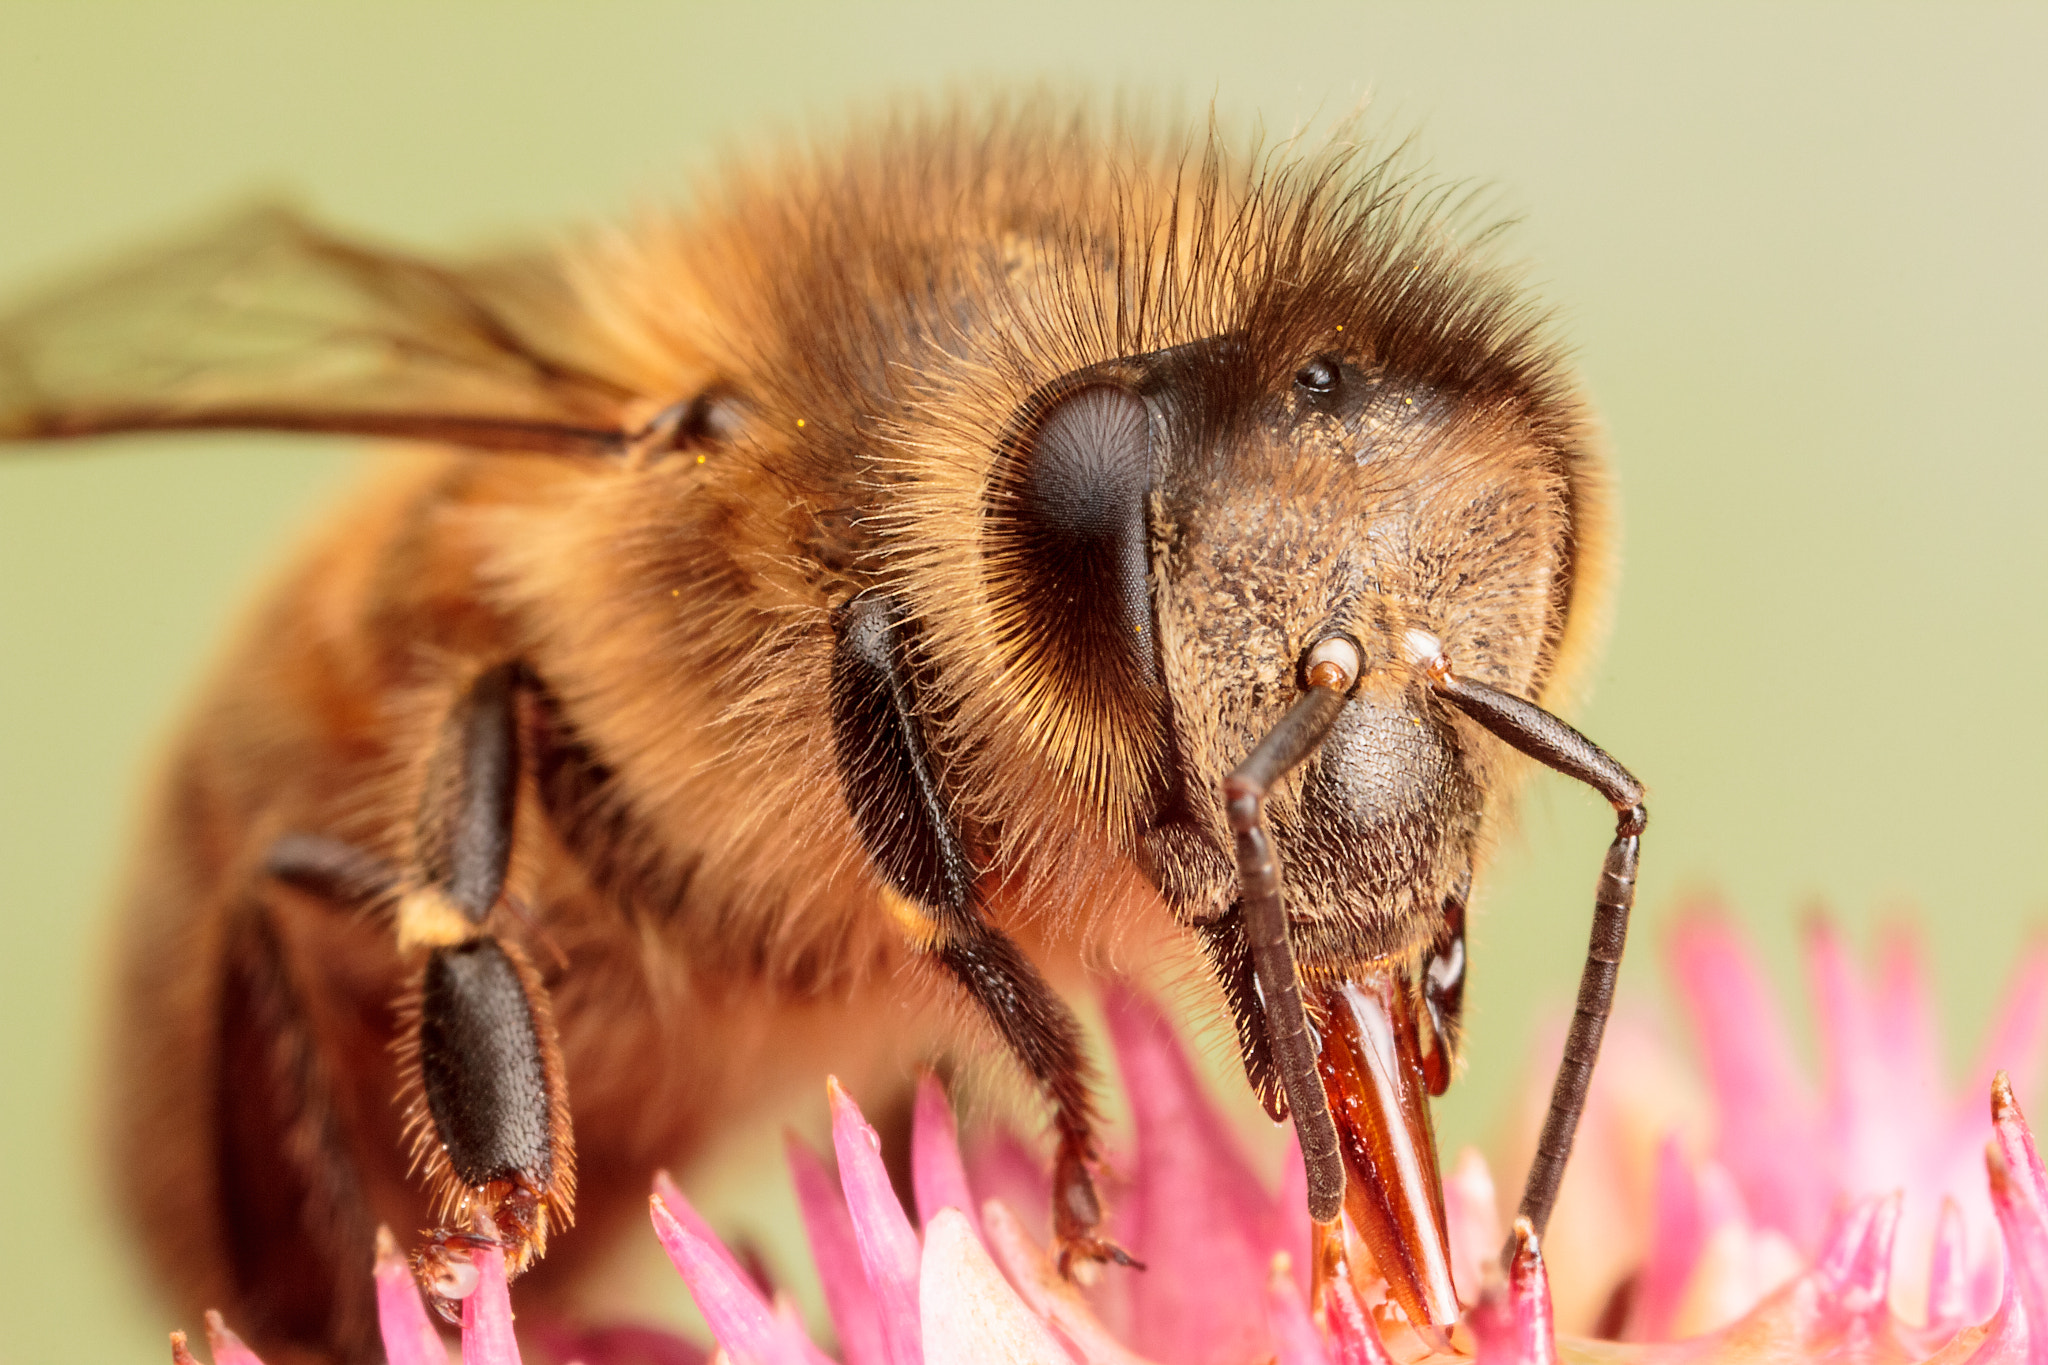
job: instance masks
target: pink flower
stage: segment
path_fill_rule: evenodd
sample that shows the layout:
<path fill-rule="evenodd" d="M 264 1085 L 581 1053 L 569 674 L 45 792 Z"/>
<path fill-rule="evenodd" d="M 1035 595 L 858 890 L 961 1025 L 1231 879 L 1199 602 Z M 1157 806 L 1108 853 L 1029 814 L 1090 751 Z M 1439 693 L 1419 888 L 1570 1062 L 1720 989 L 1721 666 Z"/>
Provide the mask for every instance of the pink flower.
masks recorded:
<path fill-rule="evenodd" d="M 1988 1317 L 1999 1301 L 2002 1239 L 1984 1174 L 1985 1098 L 2000 1067 L 2022 1077 L 2038 1074 L 2048 1010 L 2048 949 L 2023 953 L 1978 1058 L 1959 1087 L 1944 1086 L 1938 1062 L 1941 1049 L 1912 937 L 1895 931 L 1882 940 L 1873 972 L 1859 973 L 1833 929 L 1817 921 L 1808 932 L 1808 969 L 1822 1069 L 1818 1086 L 1802 1074 L 1783 1016 L 1732 928 L 1716 914 L 1696 912 L 1683 918 L 1667 943 L 1670 975 L 1703 1057 L 1704 1086 L 1653 1034 L 1630 1019 L 1611 1029 L 1567 1187 L 1548 1237 L 1560 1319 L 1571 1330 L 1605 1329 L 1639 1341 L 1694 1335 L 1727 1325 L 1821 1256 L 1843 1205 L 1900 1192 L 1895 1265 L 1887 1289 L 1892 1309 L 1903 1319 L 1955 1325 Z M 1534 1094 L 1521 1117 L 1527 1147 L 1542 1113 Z"/>
<path fill-rule="evenodd" d="M 1309 1228 L 1297 1160 L 1274 1191 L 1260 1181 L 1160 1015 L 1129 991 L 1111 992 L 1106 1015 L 1134 1119 L 1133 1149 L 1118 1161 L 1114 1235 L 1149 1267 L 1108 1276 L 1087 1293 L 1061 1279 L 1015 1208 L 1043 1209 L 1045 1184 L 1019 1143 L 1002 1139 L 964 1161 L 944 1094 L 928 1079 L 917 1096 L 912 1152 L 915 1222 L 892 1191 L 875 1136 L 846 1092 L 828 1083 L 837 1176 L 800 1144 L 789 1155 L 798 1198 L 845 1365 L 1252 1365 L 1379 1365 L 1423 1360 L 1508 1365 L 1593 1360 L 1669 1365 L 1785 1361 L 2014 1365 L 2048 1360 L 2048 1174 L 2003 1074 L 1971 1087 L 1992 1092 L 1991 1121 L 1939 1085 L 1936 1040 L 1910 941 L 1888 944 L 1872 986 L 1857 975 L 1831 932 L 1815 930 L 1811 958 L 1827 1079 L 1816 1092 L 1803 1081 L 1768 993 L 1735 937 L 1720 921 L 1695 916 L 1673 938 L 1679 991 L 1701 1035 L 1715 1124 L 1688 1148 L 1681 1064 L 1640 1028 L 1616 1032 L 1588 1113 L 1587 1146 L 1610 1155 L 1645 1132 L 1655 1155 L 1633 1181 L 1628 1160 L 1581 1161 L 1547 1240 L 1569 1298 L 1588 1299 L 1565 1247 L 1587 1247 L 1594 1267 L 1626 1257 L 1621 1290 L 1592 1277 L 1625 1344 L 1557 1336 L 1546 1251 L 1523 1223 L 1505 1276 L 1493 1260 L 1502 1238 L 1491 1174 L 1477 1153 L 1463 1153 L 1445 1184 L 1455 1276 L 1468 1313 L 1446 1347 L 1410 1332 L 1369 1272 L 1332 1284 L 1316 1313 L 1306 1301 Z M 664 1176 L 649 1202 L 654 1229 L 729 1361 L 765 1365 L 829 1365 L 786 1301 L 769 1295 Z M 697 1365 L 700 1350 L 648 1329 L 538 1328 L 531 1339 L 562 1365 Z M 448 1365 L 445 1347 L 389 1239 L 377 1258 L 378 1300 L 390 1365 Z M 518 1362 L 501 1256 L 486 1247 L 475 1256 L 476 1286 L 463 1300 L 462 1365 Z M 2048 954 L 2024 960 L 1987 1054 L 2032 1075 L 2048 1005 Z M 261 1365 L 213 1314 L 207 1317 L 215 1365 Z"/>

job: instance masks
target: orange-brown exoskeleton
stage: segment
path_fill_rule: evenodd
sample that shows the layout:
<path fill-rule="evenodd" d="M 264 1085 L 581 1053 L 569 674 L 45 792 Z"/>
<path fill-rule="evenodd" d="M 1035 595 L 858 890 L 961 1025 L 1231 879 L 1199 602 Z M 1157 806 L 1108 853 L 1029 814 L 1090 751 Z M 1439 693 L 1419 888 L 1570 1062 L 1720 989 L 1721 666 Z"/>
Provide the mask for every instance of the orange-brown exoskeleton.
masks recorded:
<path fill-rule="evenodd" d="M 411 442 L 313 542 L 245 630 L 177 750 L 130 894 L 118 1070 L 121 1177 L 178 1292 L 226 1308 L 268 1350 L 371 1358 L 370 1244 L 379 1223 L 419 1229 L 430 1282 L 484 1235 L 526 1269 L 579 1214 L 550 1276 L 640 1202 L 648 1177 L 796 1076 L 905 1063 L 928 1046 L 900 1003 L 908 983 L 937 982 L 1018 1060 L 1052 1111 L 1055 1233 L 1062 1262 L 1129 1259 L 1103 1234 L 1090 1071 L 1074 1016 L 1046 982 L 1043 953 L 1150 915 L 1173 923 L 1209 968 L 1259 1099 L 1298 1126 L 1317 1224 L 1349 1214 L 1411 1320 L 1455 1319 L 1427 1096 L 1447 1084 L 1457 1044 L 1467 893 L 1520 752 L 1594 785 L 1619 813 L 1567 1059 L 1522 1210 L 1540 1230 L 1555 1192 L 1607 1010 L 1632 895 L 1643 791 L 1621 767 L 1543 708 L 1594 633 L 1606 513 L 1584 405 L 1538 317 L 1445 217 L 1446 197 L 1348 142 L 1243 157 L 1046 110 L 950 111 L 870 127 L 844 144 L 736 173 L 702 208 L 539 256 L 452 267 L 341 240 L 284 213 L 262 213 L 24 309 L 0 326 L 0 434 L 21 442 L 184 427 L 337 431 Z"/>

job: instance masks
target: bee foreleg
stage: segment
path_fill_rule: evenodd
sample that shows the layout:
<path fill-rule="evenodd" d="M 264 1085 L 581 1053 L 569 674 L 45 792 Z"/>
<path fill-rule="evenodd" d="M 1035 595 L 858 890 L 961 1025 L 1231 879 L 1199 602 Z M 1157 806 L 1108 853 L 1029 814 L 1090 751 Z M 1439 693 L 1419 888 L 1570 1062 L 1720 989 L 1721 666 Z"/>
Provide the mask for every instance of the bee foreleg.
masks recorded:
<path fill-rule="evenodd" d="M 1064 1275 L 1078 1262 L 1112 1261 L 1129 1267 L 1139 1264 L 1122 1248 L 1098 1235 L 1103 1214 L 1092 1171 L 1099 1158 L 1090 1076 L 1077 1019 L 1015 943 L 997 929 L 977 920 L 944 931 L 929 951 L 962 986 L 1051 1103 L 1057 1147 L 1053 1175 L 1053 1227 L 1057 1262 Z"/>
<path fill-rule="evenodd" d="M 521 665 L 507 662 L 478 674 L 451 710 L 429 762 L 418 814 L 414 857 L 396 913 L 400 948 L 426 955 L 405 1006 L 398 1044 L 415 1170 L 424 1172 L 442 1226 L 414 1260 L 424 1282 L 444 1298 L 463 1288 L 466 1262 L 460 1251 L 482 1234 L 504 1246 L 510 1272 L 517 1274 L 544 1253 L 550 1229 L 568 1225 L 574 1201 L 573 1151 L 564 1073 L 546 989 L 519 946 L 484 930 L 507 879 L 521 761 L 516 697 L 532 680 Z"/>
<path fill-rule="evenodd" d="M 1091 1170 L 1098 1160 L 1093 1103 L 1078 1021 L 1016 944 L 983 918 L 975 893 L 975 872 L 951 813 L 917 710 L 903 622 L 894 603 L 878 593 L 854 599 L 840 614 L 831 688 L 836 744 L 843 792 L 861 838 L 913 945 L 961 984 L 1052 1105 L 1057 1142 L 1053 1199 L 1057 1257 L 1063 1273 L 1079 1260 L 1136 1264 L 1122 1249 L 1096 1235 L 1103 1215 Z"/>

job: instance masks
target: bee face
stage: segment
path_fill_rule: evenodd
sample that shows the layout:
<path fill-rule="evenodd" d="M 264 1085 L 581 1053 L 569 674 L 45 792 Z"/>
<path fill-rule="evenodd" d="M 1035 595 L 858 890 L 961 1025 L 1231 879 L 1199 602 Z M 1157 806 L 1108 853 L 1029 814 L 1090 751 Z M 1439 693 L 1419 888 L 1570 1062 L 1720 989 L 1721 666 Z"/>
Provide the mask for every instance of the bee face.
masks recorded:
<path fill-rule="evenodd" d="M 1027 623 L 1010 642 L 1017 671 L 1069 679 L 1059 698 L 1073 730 L 1097 729 L 1140 758 L 1123 798 L 1133 853 L 1181 920 L 1205 924 L 1225 914 L 1237 893 L 1237 873 L 1221 797 L 1223 779 L 1273 725 L 1303 683 L 1302 658 L 1321 637 L 1344 636 L 1359 646 L 1362 676 L 1322 747 L 1271 808 L 1308 970 L 1409 953 L 1433 937 L 1444 901 L 1466 882 L 1500 768 L 1494 740 L 1456 722 L 1417 674 L 1402 640 L 1418 628 L 1444 641 L 1475 675 L 1512 690 L 1540 692 L 1563 622 L 1573 543 L 1568 458 L 1536 436 L 1529 405 L 1488 401 L 1377 365 L 1368 339 L 1333 322 L 1317 337 L 1221 336 L 1064 375 L 1028 405 L 994 478 L 986 536 L 996 601 Z"/>
<path fill-rule="evenodd" d="M 1530 727 L 1556 723 L 1529 708 L 1503 726 L 1459 717 L 1444 696 L 1452 656 L 1483 694 L 1541 695 L 1569 623 L 1584 475 L 1574 407 L 1501 347 L 1475 346 L 1454 333 L 1403 337 L 1336 278 L 1311 299 L 1206 338 L 1077 370 L 1056 378 L 1021 409 L 994 468 L 983 539 L 1011 672 L 1039 685 L 1042 734 L 1096 737 L 1081 775 L 1109 826 L 1179 919 L 1196 930 L 1229 999 L 1248 1076 L 1275 1118 L 1291 1111 L 1301 1123 L 1315 1217 L 1332 1220 L 1340 1198 L 1390 1265 L 1397 1299 L 1420 1321 L 1454 1316 L 1425 1092 L 1448 1083 L 1462 994 L 1464 906 L 1478 844 L 1502 797 L 1503 740 L 1526 749 Z M 1633 832 L 1617 840 L 1617 886 L 1632 876 Z M 1393 1164 L 1365 1152 L 1389 1142 L 1417 1155 Z M 1384 1178 L 1394 1167 L 1424 1173 L 1408 1184 Z"/>

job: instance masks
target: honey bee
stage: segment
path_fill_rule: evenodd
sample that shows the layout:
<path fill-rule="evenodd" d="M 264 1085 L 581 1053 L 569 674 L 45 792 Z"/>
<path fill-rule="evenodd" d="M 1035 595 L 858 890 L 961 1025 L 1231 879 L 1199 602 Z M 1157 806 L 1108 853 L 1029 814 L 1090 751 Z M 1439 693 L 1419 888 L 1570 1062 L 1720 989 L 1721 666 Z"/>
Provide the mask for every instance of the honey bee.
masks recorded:
<path fill-rule="evenodd" d="M 922 109 L 733 173 L 703 206 L 534 255 L 449 265 L 343 239 L 284 211 L 262 210 L 35 303 L 0 322 L 0 437 L 25 442 L 187 428 L 346 432 L 405 444 L 305 549 L 247 626 L 179 743 L 128 894 L 116 1071 L 119 1180 L 170 1285 L 192 1306 L 219 1305 L 277 1358 L 376 1359 L 369 1262 L 376 1227 L 427 1228 L 415 1258 L 430 1288 L 457 1289 L 465 1247 L 490 1238 L 537 1283 L 564 1280 L 640 1202 L 649 1174 L 826 1065 L 883 1072 L 928 1054 L 948 1028 L 905 1000 L 943 994 L 1016 1061 L 1051 1111 L 1054 1235 L 1062 1268 L 1133 1259 L 1104 1235 L 1093 1075 L 1077 1020 L 1047 978 L 1133 921 L 1169 922 L 1208 969 L 1258 1100 L 1299 1133 L 1322 1274 L 1332 1274 L 1346 1212 L 1414 1323 L 1457 1319 L 1428 1099 L 1448 1085 L 1458 1047 L 1467 895 L 1525 755 L 1593 786 L 1617 811 L 1576 1018 L 1516 1235 L 1542 1230 L 1567 1156 L 1620 963 L 1645 811 L 1636 779 L 1548 710 L 1598 635 L 1609 513 L 1586 405 L 1541 315 L 1457 225 L 1452 198 L 1352 136 L 1252 153 L 1032 104 Z"/>

